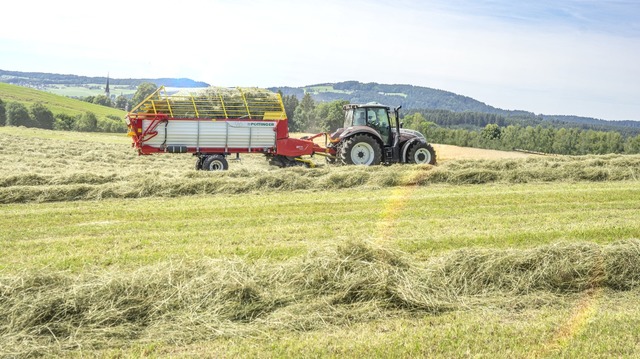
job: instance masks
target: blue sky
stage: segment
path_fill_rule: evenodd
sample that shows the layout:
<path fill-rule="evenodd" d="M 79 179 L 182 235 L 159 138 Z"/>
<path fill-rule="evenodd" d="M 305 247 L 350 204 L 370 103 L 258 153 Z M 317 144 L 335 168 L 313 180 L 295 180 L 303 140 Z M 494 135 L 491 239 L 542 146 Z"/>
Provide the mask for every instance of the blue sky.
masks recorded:
<path fill-rule="evenodd" d="M 640 1 L 577 1 L 432 0 L 320 1 L 288 0 L 277 1 L 225 0 L 184 2 L 157 0 L 152 2 L 111 0 L 102 9 L 83 1 L 59 0 L 54 2 L 23 0 L 3 5 L 3 18 L 0 24 L 0 69 L 64 73 L 93 76 L 132 77 L 188 77 L 218 86 L 295 86 L 350 80 L 366 82 L 402 83 L 443 89 L 471 97 L 500 108 L 529 110 L 536 113 L 590 116 L 613 120 L 640 118 Z"/>

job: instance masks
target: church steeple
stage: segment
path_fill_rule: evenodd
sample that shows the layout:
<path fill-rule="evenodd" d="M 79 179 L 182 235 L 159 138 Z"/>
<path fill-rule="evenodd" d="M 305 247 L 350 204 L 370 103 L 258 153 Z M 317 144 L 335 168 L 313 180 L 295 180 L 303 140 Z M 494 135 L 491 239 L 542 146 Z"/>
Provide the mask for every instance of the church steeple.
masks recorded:
<path fill-rule="evenodd" d="M 108 97 L 110 97 L 110 93 L 109 80 L 109 75 L 108 73 L 106 84 L 105 91 L 105 95 Z"/>

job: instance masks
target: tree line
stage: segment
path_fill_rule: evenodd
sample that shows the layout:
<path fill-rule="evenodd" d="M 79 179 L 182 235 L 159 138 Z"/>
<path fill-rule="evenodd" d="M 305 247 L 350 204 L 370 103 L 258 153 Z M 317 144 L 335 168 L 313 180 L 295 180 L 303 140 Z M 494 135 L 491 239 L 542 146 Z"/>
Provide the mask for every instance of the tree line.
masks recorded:
<path fill-rule="evenodd" d="M 116 96 L 115 100 L 101 93 L 100 95 L 81 97 L 77 99 L 81 100 L 86 102 L 108 107 L 116 108 L 127 111 L 131 106 L 132 101 L 127 98 L 126 96 L 122 95 Z"/>
<path fill-rule="evenodd" d="M 349 102 L 345 100 L 339 100 L 327 102 L 316 103 L 309 93 L 305 94 L 300 101 L 295 95 L 283 95 L 280 91 L 289 123 L 289 130 L 292 132 L 314 132 L 331 131 L 343 126 L 344 118 L 343 106 Z"/>
<path fill-rule="evenodd" d="M 524 127 L 530 126 L 535 127 L 539 125 L 545 127 L 566 128 L 577 128 L 585 130 L 607 131 L 615 131 L 626 137 L 640 134 L 640 122 L 630 121 L 610 121 L 594 120 L 590 122 L 586 121 L 580 121 L 582 118 L 574 116 L 552 116 L 528 114 L 520 113 L 506 116 L 501 114 L 467 111 L 459 112 L 437 109 L 416 109 L 411 112 L 421 114 L 428 121 L 432 122 L 440 126 L 452 128 L 464 128 L 472 130 L 479 130 L 489 124 L 496 124 L 501 127 L 505 127 L 509 125 L 518 125 Z"/>
<path fill-rule="evenodd" d="M 504 150 L 512 150 L 516 149 L 554 154 L 571 155 L 602 154 L 615 153 L 640 154 L 640 135 L 630 135 L 624 136 L 616 131 L 599 131 L 591 129 L 571 128 L 561 128 L 539 125 L 534 126 L 512 125 L 501 126 L 495 123 L 487 123 L 483 129 L 448 128 L 427 120 L 421 113 L 414 113 L 404 117 L 405 127 L 417 130 L 423 133 L 430 142 L 470 147 Z"/>

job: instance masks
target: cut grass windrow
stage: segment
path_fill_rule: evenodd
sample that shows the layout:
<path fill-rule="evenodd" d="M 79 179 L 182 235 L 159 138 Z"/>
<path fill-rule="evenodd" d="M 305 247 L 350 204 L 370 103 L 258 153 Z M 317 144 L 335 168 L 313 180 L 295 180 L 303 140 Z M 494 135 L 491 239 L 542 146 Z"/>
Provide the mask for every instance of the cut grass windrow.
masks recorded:
<path fill-rule="evenodd" d="M 399 186 L 426 186 L 434 184 L 466 185 L 471 184 L 507 183 L 637 181 L 640 177 L 640 156 L 626 156 L 618 155 L 571 157 L 536 157 L 521 159 L 450 161 L 436 167 L 425 165 L 401 165 L 365 167 L 343 166 L 324 166 L 315 169 L 299 168 L 279 169 L 268 165 L 262 155 L 247 155 L 241 162 L 231 162 L 231 170 L 223 173 L 193 170 L 194 158 L 190 156 L 164 154 L 138 157 L 126 144 L 81 141 L 72 133 L 68 133 L 71 140 L 46 138 L 51 131 L 35 131 L 40 137 L 28 137 L 24 130 L 16 130 L 22 135 L 16 136 L 0 133 L 0 204 L 16 203 L 91 200 L 119 198 L 175 197 L 208 194 L 227 194 L 302 191 L 319 191 L 352 188 L 367 190 Z M 105 135 L 106 141 L 115 141 L 114 135 Z"/>
<path fill-rule="evenodd" d="M 308 331 L 398 316 L 429 315 L 480 307 L 518 309 L 560 305 L 575 298 L 575 294 L 596 289 L 623 291 L 637 288 L 640 283 L 640 240 L 626 240 L 606 245 L 590 243 L 559 243 L 522 250 L 461 249 L 421 261 L 405 253 L 364 242 L 348 242 L 331 249 L 314 251 L 304 257 L 277 264 L 231 260 L 201 260 L 193 262 L 168 262 L 131 271 L 90 272 L 78 275 L 61 272 L 28 272 L 0 278 L 0 333 L 4 353 L 22 353 L 25 343 L 31 343 L 32 354 L 45 354 L 55 350 L 102 349 L 116 345 L 147 342 L 184 344 L 223 337 L 250 336 L 266 330 Z"/>

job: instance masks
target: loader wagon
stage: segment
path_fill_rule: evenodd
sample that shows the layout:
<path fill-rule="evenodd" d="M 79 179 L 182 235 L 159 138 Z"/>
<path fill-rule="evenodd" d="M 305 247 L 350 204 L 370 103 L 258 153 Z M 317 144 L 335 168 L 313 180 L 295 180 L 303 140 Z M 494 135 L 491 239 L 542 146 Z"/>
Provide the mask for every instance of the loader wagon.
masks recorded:
<path fill-rule="evenodd" d="M 191 153 L 198 157 L 195 169 L 214 170 L 225 170 L 229 167 L 226 158 L 229 154 L 252 153 L 260 153 L 266 155 L 272 164 L 282 167 L 301 165 L 313 166 L 313 162 L 302 157 L 319 153 L 326 154 L 328 149 L 315 144 L 312 140 L 289 138 L 288 121 L 280 95 L 266 90 L 254 88 L 217 88 L 213 87 L 198 91 L 169 94 L 161 87 L 137 106 L 127 115 L 126 119 L 133 145 L 141 155 L 160 153 Z"/>

